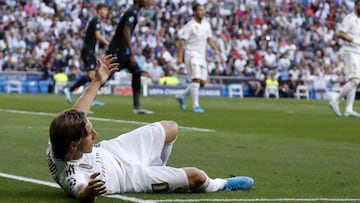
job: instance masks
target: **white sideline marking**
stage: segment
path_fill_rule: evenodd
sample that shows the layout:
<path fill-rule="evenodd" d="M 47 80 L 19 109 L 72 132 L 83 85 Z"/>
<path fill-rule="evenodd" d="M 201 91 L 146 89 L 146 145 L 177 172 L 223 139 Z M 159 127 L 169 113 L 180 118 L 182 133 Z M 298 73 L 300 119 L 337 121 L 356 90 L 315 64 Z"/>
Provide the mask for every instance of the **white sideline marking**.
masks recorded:
<path fill-rule="evenodd" d="M 0 177 L 1 177 L 17 180 L 25 182 L 27 182 L 43 185 L 57 188 L 61 188 L 60 187 L 58 184 L 51 182 L 50 182 L 39 180 L 18 176 L 13 175 L 4 173 L 0 173 Z"/>
<path fill-rule="evenodd" d="M 255 198 L 253 199 L 183 199 L 163 200 L 156 200 L 156 201 L 161 203 L 162 202 L 320 202 L 318 201 L 327 202 L 356 202 L 360 201 L 360 198 Z"/>
<path fill-rule="evenodd" d="M 137 203 L 155 203 L 160 202 L 158 203 L 165 202 L 320 202 L 318 201 L 327 202 L 359 202 L 360 198 L 265 198 L 243 199 L 175 199 L 153 200 L 145 200 L 137 198 L 120 195 L 116 194 L 117 195 L 106 195 L 105 197 L 124 200 Z M 0 173 L 0 177 L 2 177 L 36 184 L 43 185 L 56 188 L 60 188 L 56 183 L 50 182 L 29 178 L 8 174 L 4 173 Z"/>
<path fill-rule="evenodd" d="M 93 117 L 89 117 L 89 119 L 93 120 L 106 122 L 121 123 L 139 125 L 143 125 L 150 124 L 146 122 L 130 121 L 124 120 L 120 120 L 101 118 Z M 18 110 L 6 109 L 0 109 L 0 112 L 14 113 L 23 114 L 33 115 L 50 116 L 54 116 L 57 115 L 53 113 L 39 112 L 35 112 Z M 191 127 L 187 127 L 181 126 L 178 128 L 191 131 L 204 132 L 216 132 L 216 130 L 212 129 L 199 128 Z"/>
<path fill-rule="evenodd" d="M 0 177 L 2 177 L 16 180 L 26 182 L 38 184 L 56 188 L 60 188 L 61 187 L 57 184 L 52 182 L 45 181 L 29 178 L 4 173 L 0 173 Z M 110 198 L 114 198 L 133 202 L 138 203 L 144 202 L 144 200 L 136 198 L 124 196 L 122 195 L 109 195 Z"/>

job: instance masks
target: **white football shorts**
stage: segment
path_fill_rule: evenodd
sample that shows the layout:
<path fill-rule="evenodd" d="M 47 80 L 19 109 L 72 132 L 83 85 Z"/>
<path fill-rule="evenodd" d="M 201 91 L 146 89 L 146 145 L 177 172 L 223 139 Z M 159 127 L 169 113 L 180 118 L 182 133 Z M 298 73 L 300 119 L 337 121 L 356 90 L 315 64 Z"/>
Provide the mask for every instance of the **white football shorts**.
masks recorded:
<path fill-rule="evenodd" d="M 204 81 L 206 81 L 208 76 L 208 71 L 205 58 L 196 57 L 185 54 L 185 63 L 187 70 L 188 76 L 190 80 L 195 79 L 200 79 Z"/>
<path fill-rule="evenodd" d="M 176 191 L 180 192 L 184 192 L 189 190 L 187 174 L 186 176 L 185 170 L 176 168 L 165 166 L 160 158 L 164 146 L 166 134 L 164 129 L 160 122 L 156 122 L 139 128 L 108 141 L 104 141 L 100 142 L 100 147 L 104 149 L 110 153 L 120 165 L 122 171 L 118 171 L 117 173 L 121 180 L 118 180 L 119 184 L 119 193 L 128 192 L 172 192 Z"/>
<path fill-rule="evenodd" d="M 344 65 L 345 79 L 348 80 L 353 78 L 357 78 L 360 79 L 360 54 L 352 52 L 344 51 L 343 54 Z"/>

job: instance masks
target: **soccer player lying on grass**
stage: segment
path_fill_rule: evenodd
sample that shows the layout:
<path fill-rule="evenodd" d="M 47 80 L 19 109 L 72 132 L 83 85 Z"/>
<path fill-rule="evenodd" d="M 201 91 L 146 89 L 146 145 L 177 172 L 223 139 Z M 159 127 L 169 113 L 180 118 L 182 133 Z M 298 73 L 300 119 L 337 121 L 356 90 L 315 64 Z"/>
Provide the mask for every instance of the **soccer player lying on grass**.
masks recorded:
<path fill-rule="evenodd" d="M 254 182 L 252 178 L 241 176 L 225 179 L 220 178 L 212 179 L 203 171 L 194 167 L 182 168 L 173 168 L 166 165 L 178 133 L 178 124 L 173 121 L 161 121 L 146 125 L 110 140 L 106 140 L 94 145 L 95 139 L 99 136 L 86 115 L 90 108 L 99 88 L 117 68 L 118 64 L 114 62 L 117 58 L 108 55 L 97 62 L 95 78 L 77 101 L 72 109 L 66 110 L 54 117 L 50 125 L 50 142 L 46 153 L 50 171 L 54 179 L 61 187 L 66 192 L 85 202 L 94 202 L 99 195 L 107 194 L 133 192 L 213 192 L 223 190 L 247 190 L 253 187 Z"/>

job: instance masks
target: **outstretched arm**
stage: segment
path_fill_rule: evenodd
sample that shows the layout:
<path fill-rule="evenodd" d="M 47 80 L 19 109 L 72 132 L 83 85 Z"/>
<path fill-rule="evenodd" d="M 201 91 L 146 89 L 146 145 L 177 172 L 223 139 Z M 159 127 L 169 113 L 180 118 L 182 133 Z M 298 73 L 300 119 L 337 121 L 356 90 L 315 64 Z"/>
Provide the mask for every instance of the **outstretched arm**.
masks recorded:
<path fill-rule="evenodd" d="M 353 38 L 344 32 L 343 31 L 339 31 L 341 32 L 337 33 L 337 37 L 342 39 L 343 40 L 347 41 L 348 42 L 355 43 L 356 45 L 360 45 L 360 39 L 358 38 Z"/>
<path fill-rule="evenodd" d="M 214 40 L 210 38 L 209 37 L 207 41 L 208 43 L 212 48 L 213 49 L 215 50 L 215 53 L 221 57 L 221 53 L 216 44 Z"/>
<path fill-rule="evenodd" d="M 105 36 L 104 38 L 102 34 L 101 36 L 101 32 L 97 30 L 96 32 L 95 30 L 95 35 L 96 37 L 99 41 L 107 46 L 109 45 L 109 41 L 105 39 Z"/>
<path fill-rule="evenodd" d="M 184 52 L 185 41 L 184 39 L 180 39 L 178 43 L 178 49 L 177 60 L 177 64 L 181 64 L 183 62 Z"/>
<path fill-rule="evenodd" d="M 93 99 L 95 98 L 98 91 L 102 84 L 104 84 L 111 74 L 117 71 L 118 71 L 118 63 L 114 63 L 117 59 L 116 57 L 112 57 L 112 55 L 108 55 L 101 59 L 97 59 L 97 66 L 95 72 L 95 77 L 91 82 L 84 92 L 78 99 L 73 108 L 80 111 L 84 112 L 87 114 L 91 107 Z"/>

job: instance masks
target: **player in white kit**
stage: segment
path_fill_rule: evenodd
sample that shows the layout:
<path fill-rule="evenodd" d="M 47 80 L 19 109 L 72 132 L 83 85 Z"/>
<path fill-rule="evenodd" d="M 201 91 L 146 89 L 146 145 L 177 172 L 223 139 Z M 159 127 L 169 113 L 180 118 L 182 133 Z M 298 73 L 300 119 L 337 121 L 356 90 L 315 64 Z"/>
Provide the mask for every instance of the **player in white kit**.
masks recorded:
<path fill-rule="evenodd" d="M 183 168 L 174 168 L 166 165 L 178 133 L 178 124 L 173 121 L 162 121 L 146 125 L 110 140 L 104 140 L 97 144 L 94 143 L 98 135 L 87 115 L 98 90 L 111 74 L 118 71 L 118 63 L 114 63 L 116 58 L 109 55 L 97 63 L 95 78 L 74 105 L 73 109 L 65 110 L 54 117 L 50 125 L 50 141 L 46 153 L 50 171 L 54 179 L 64 191 L 85 202 L 95 202 L 97 195 L 132 192 L 213 192 L 221 190 L 247 190 L 253 187 L 254 181 L 251 177 L 241 176 L 224 179 L 220 178 L 210 179 L 204 171 L 193 167 Z"/>
<path fill-rule="evenodd" d="M 341 49 L 343 56 L 345 67 L 345 77 L 347 82 L 342 88 L 339 94 L 335 97 L 330 99 L 329 103 L 330 107 L 334 112 L 337 116 L 341 116 L 341 112 L 339 106 L 341 98 L 346 97 L 346 104 L 344 116 L 349 116 L 360 117 L 359 113 L 353 110 L 353 106 L 355 99 L 357 86 L 359 85 L 360 81 L 360 0 L 354 0 L 354 12 L 351 13 L 345 16 L 340 26 L 339 24 L 337 37 L 338 37 L 345 41 Z"/>
<path fill-rule="evenodd" d="M 208 74 L 208 70 L 206 60 L 206 50 L 207 42 L 215 50 L 216 54 L 222 56 L 216 44 L 212 39 L 213 36 L 210 24 L 204 17 L 205 13 L 203 5 L 196 3 L 193 6 L 193 17 L 182 29 L 179 42 L 179 46 L 177 62 L 178 64 L 182 63 L 184 58 L 188 76 L 191 81 L 191 85 L 190 85 L 179 95 L 177 95 L 177 99 L 180 105 L 180 107 L 183 111 L 185 108 L 185 102 L 184 98 L 189 92 L 192 99 L 193 109 L 194 112 L 204 112 L 204 110 L 200 107 L 199 102 L 199 88 L 204 86 L 207 79 Z M 184 46 L 185 48 L 185 57 L 184 54 Z"/>

